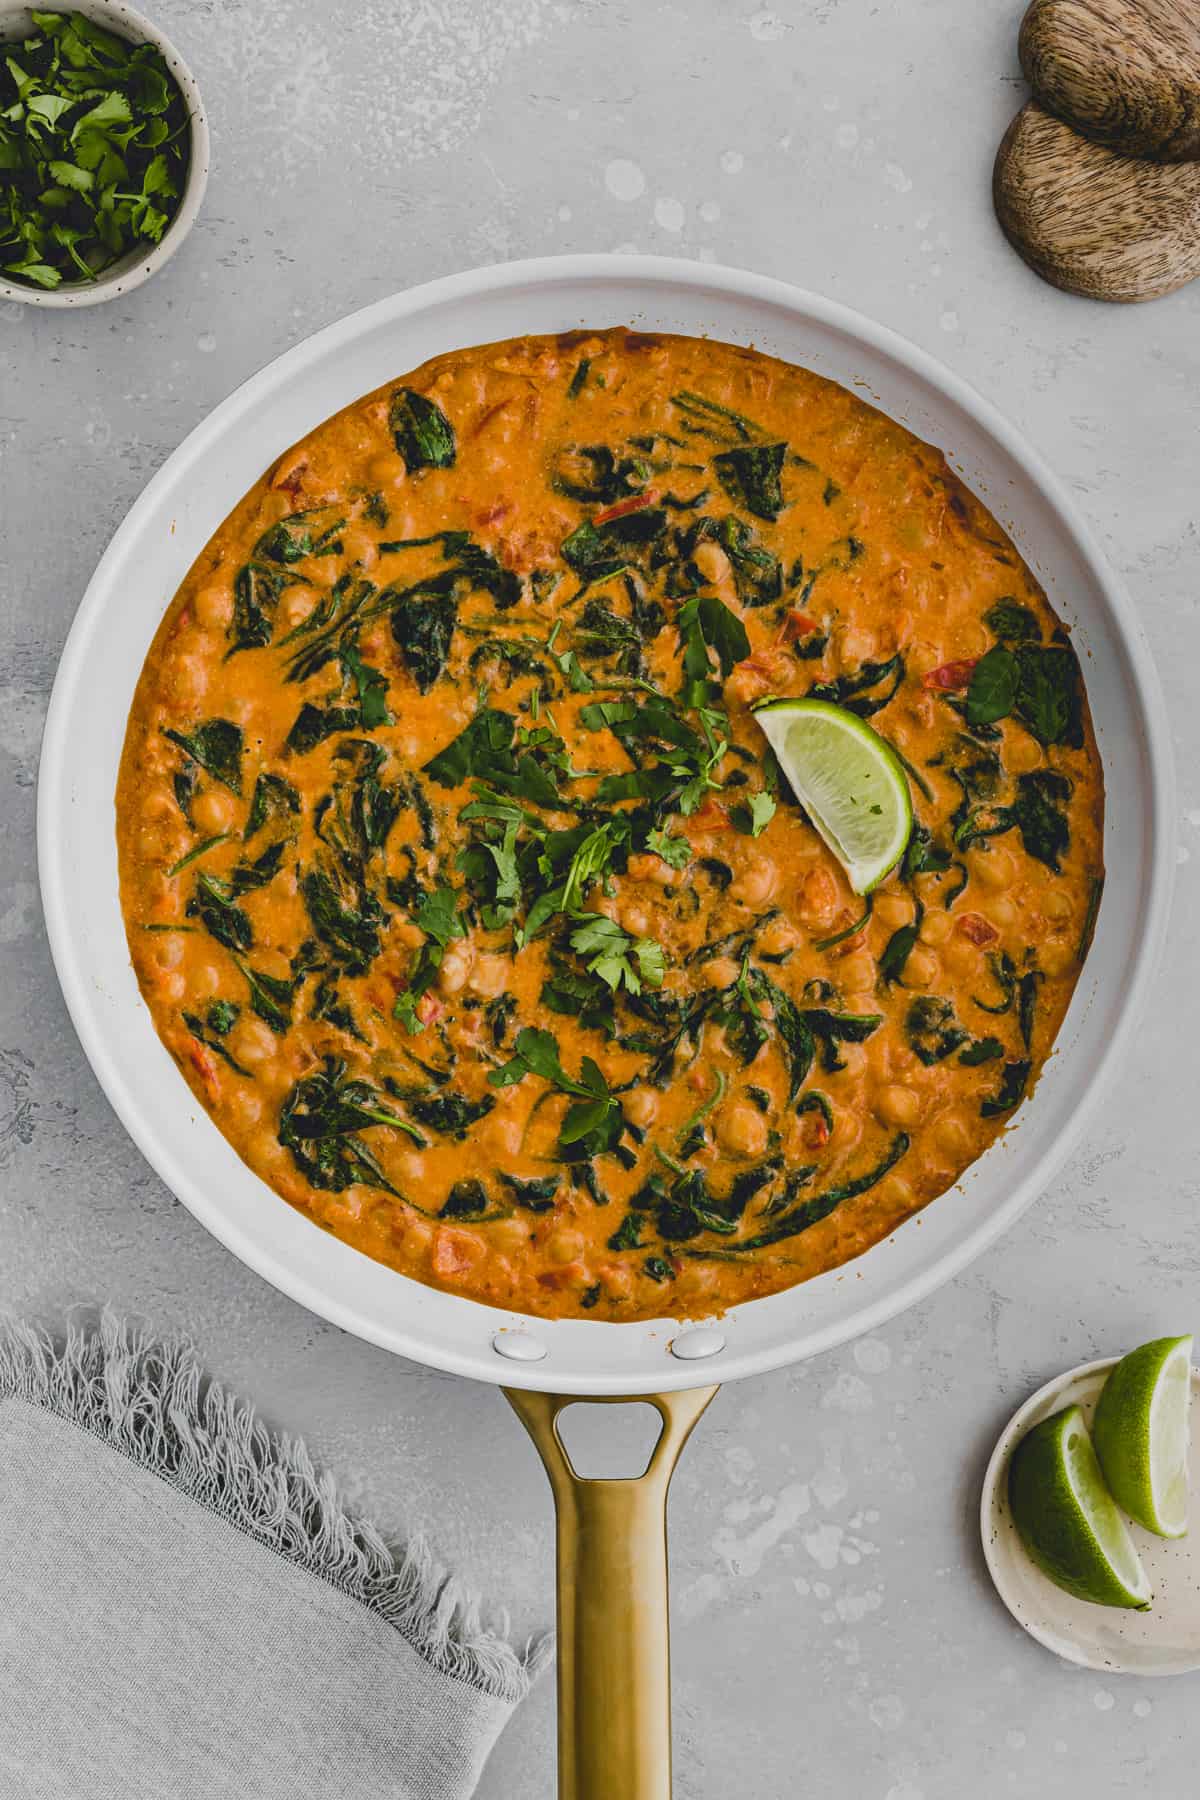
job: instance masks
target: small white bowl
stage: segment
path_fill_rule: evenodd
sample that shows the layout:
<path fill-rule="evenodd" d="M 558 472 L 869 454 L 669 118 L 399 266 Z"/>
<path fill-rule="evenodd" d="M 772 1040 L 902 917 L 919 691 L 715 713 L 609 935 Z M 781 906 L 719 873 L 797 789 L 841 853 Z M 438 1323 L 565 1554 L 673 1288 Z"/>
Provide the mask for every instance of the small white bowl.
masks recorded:
<path fill-rule="evenodd" d="M 1172 1675 L 1200 1669 L 1200 1522 L 1196 1518 L 1200 1485 L 1200 1407 L 1196 1402 L 1200 1371 L 1192 1370 L 1193 1396 L 1189 1468 L 1193 1528 L 1183 1539 L 1163 1540 L 1130 1520 L 1130 1529 L 1155 1595 L 1149 1611 L 1104 1607 L 1077 1599 L 1054 1585 L 1028 1557 L 1008 1509 L 1007 1482 L 1010 1454 L 1027 1431 L 1047 1416 L 1078 1403 L 1090 1428 L 1095 1405 L 1115 1358 L 1088 1363 L 1055 1378 L 1024 1403 L 1005 1428 L 989 1462 L 983 1486 L 981 1524 L 984 1555 L 999 1596 L 1018 1623 L 1043 1645 L 1067 1661 L 1110 1674 Z"/>
<path fill-rule="evenodd" d="M 71 0 L 71 8 L 114 34 L 134 43 L 150 42 L 161 51 L 169 72 L 179 86 L 190 117 L 190 153 L 184 188 L 175 214 L 158 244 L 143 244 L 112 264 L 93 282 L 65 283 L 56 289 L 46 290 L 10 281 L 0 273 L 0 299 L 50 308 L 87 307 L 130 292 L 159 270 L 180 246 L 198 215 L 207 184 L 210 158 L 210 133 L 198 85 L 179 51 L 157 26 L 123 0 Z M 33 26 L 32 8 L 0 0 L 0 44 L 25 37 Z"/>

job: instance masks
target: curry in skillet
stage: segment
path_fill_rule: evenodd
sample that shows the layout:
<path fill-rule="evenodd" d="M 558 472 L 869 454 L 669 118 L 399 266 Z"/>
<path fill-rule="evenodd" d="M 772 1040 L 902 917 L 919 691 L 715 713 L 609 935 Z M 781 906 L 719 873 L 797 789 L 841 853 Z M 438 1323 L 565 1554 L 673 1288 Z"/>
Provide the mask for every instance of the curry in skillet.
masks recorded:
<path fill-rule="evenodd" d="M 160 1035 L 223 1134 L 277 1193 L 348 1243 L 415 1278 L 500 1307 L 616 1320 L 705 1312 L 783 1288 L 856 1255 L 952 1184 L 1014 1116 L 1051 1048 L 1089 944 L 1102 882 L 1102 777 L 1077 659 L 1037 583 L 993 518 L 930 447 L 830 381 L 746 349 L 616 331 L 514 341 L 445 356 L 340 413 L 279 461 L 216 532 L 169 609 L 144 667 L 129 722 L 117 800 L 122 892 L 133 962 Z M 904 760 L 916 817 L 902 862 L 866 901 L 855 893 L 783 778 L 751 710 L 763 697 L 809 695 L 866 718 Z"/>

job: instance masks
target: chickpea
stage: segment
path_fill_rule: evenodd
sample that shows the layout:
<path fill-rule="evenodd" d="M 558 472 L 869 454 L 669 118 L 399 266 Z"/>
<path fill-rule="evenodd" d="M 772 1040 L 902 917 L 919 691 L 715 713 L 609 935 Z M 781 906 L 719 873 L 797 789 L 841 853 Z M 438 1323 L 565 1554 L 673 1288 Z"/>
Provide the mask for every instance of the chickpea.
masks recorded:
<path fill-rule="evenodd" d="M 1014 773 L 1029 772 L 1041 765 L 1043 758 L 1041 748 L 1034 738 L 1023 732 L 1012 732 L 1006 738 L 1004 749 L 1004 760 L 1007 767 Z"/>
<path fill-rule="evenodd" d="M 766 925 L 759 935 L 757 942 L 760 950 L 769 954 L 779 954 L 796 948 L 801 940 L 799 934 L 786 920 L 780 919 Z"/>
<path fill-rule="evenodd" d="M 649 936 L 651 923 L 649 914 L 640 906 L 631 903 L 621 908 L 620 921 L 626 931 L 638 938 Z"/>
<path fill-rule="evenodd" d="M 920 1096 L 911 1088 L 896 1083 L 882 1088 L 876 1095 L 873 1110 L 881 1123 L 907 1129 L 915 1127 L 921 1117 L 922 1105 Z"/>
<path fill-rule="evenodd" d="M 163 972 L 157 979 L 155 985 L 157 994 L 163 1001 L 176 1002 L 182 999 L 186 990 L 186 980 L 182 973 L 172 972 Z"/>
<path fill-rule="evenodd" d="M 1058 890 L 1051 890 L 1043 900 L 1041 909 L 1046 918 L 1057 923 L 1063 923 L 1071 918 L 1073 910 L 1072 902 L 1067 895 Z"/>
<path fill-rule="evenodd" d="M 729 1154 L 740 1157 L 751 1158 L 761 1155 L 765 1149 L 768 1132 L 766 1119 L 751 1105 L 744 1102 L 735 1102 L 721 1110 L 716 1123 L 716 1136 L 721 1145 Z"/>
<path fill-rule="evenodd" d="M 185 944 L 182 937 L 174 934 L 168 934 L 161 937 L 155 950 L 154 959 L 158 967 L 163 970 L 177 968 L 184 958 Z"/>
<path fill-rule="evenodd" d="M 972 878 L 985 888 L 996 890 L 1005 888 L 1011 884 L 1016 874 L 1016 861 L 1012 852 L 1002 845 L 994 845 L 985 850 L 975 848 L 970 854 L 970 871 Z"/>
<path fill-rule="evenodd" d="M 311 589 L 296 587 L 289 590 L 281 597 L 275 613 L 277 625 L 282 628 L 293 629 L 303 621 L 313 609 L 314 603 Z"/>
<path fill-rule="evenodd" d="M 910 1211 L 913 1204 L 913 1191 L 908 1181 L 897 1175 L 893 1174 L 884 1178 L 877 1191 L 880 1199 L 888 1208 L 898 1211 Z"/>
<path fill-rule="evenodd" d="M 402 459 L 398 453 L 389 452 L 372 459 L 368 471 L 368 481 L 373 486 L 382 488 L 403 486 L 406 478 L 406 470 Z M 402 535 L 408 535 L 408 528 L 402 527 Z M 398 523 L 393 519 L 392 523 L 394 527 Z"/>
<path fill-rule="evenodd" d="M 714 584 L 725 581 L 731 575 L 731 567 L 725 551 L 717 544 L 710 539 L 705 539 L 697 547 L 694 553 L 694 561 L 698 570 L 706 582 Z"/>
<path fill-rule="evenodd" d="M 251 1068 L 262 1065 L 275 1055 L 277 1044 L 276 1036 L 264 1022 L 256 1018 L 243 1015 L 234 1029 L 231 1046 L 238 1061 Z"/>
<path fill-rule="evenodd" d="M 193 820 L 198 831 L 204 836 L 216 835 L 230 829 L 235 822 L 237 814 L 237 804 L 233 795 L 223 788 L 213 786 L 207 788 L 194 799 L 192 808 Z"/>
<path fill-rule="evenodd" d="M 943 960 L 953 974 L 964 977 L 973 977 L 977 975 L 982 959 L 982 951 L 967 938 L 956 932 L 947 942 L 942 953 Z"/>
<path fill-rule="evenodd" d="M 701 965 L 702 978 L 706 986 L 716 989 L 728 987 L 738 977 L 739 965 L 728 957 L 713 957 Z"/>
<path fill-rule="evenodd" d="M 480 1132 L 480 1145 L 486 1142 L 489 1154 L 499 1160 L 517 1155 L 520 1151 L 524 1128 L 521 1118 L 514 1113 L 503 1113 L 498 1108 L 487 1120 Z"/>
<path fill-rule="evenodd" d="M 876 977 L 876 963 L 869 951 L 859 950 L 842 960 L 839 966 L 839 985 L 846 989 L 861 992 L 869 992 Z"/>
<path fill-rule="evenodd" d="M 518 1254 L 527 1247 L 530 1237 L 529 1225 L 519 1218 L 512 1218 L 498 1221 L 490 1228 L 492 1240 L 500 1251 Z"/>
<path fill-rule="evenodd" d="M 962 1162 L 968 1156 L 970 1141 L 966 1125 L 960 1117 L 952 1113 L 944 1116 L 935 1123 L 931 1134 L 935 1146 L 954 1162 Z"/>
<path fill-rule="evenodd" d="M 934 952 L 918 943 L 911 952 L 905 965 L 903 980 L 906 986 L 922 989 L 930 987 L 936 980 L 939 970 L 939 959 Z"/>
<path fill-rule="evenodd" d="M 585 1248 L 585 1240 L 580 1231 L 561 1229 L 553 1233 L 546 1242 L 545 1253 L 550 1261 L 561 1265 L 574 1261 L 581 1256 Z"/>
<path fill-rule="evenodd" d="M 217 995 L 221 985 L 221 973 L 215 964 L 206 962 L 193 967 L 191 977 L 192 992 L 198 996 L 208 997 Z"/>
<path fill-rule="evenodd" d="M 474 949 L 468 944 L 453 944 L 446 950 L 438 971 L 437 982 L 439 989 L 446 994 L 458 993 L 464 988 L 471 973 L 475 957 Z"/>
<path fill-rule="evenodd" d="M 644 853 L 630 856 L 627 865 L 627 872 L 630 879 L 636 881 L 647 881 L 662 886 L 671 885 L 677 878 L 677 873 L 661 858 L 652 854 Z"/>
<path fill-rule="evenodd" d="M 878 646 L 876 634 L 863 627 L 852 626 L 843 630 L 840 637 L 840 648 L 842 659 L 847 663 L 857 665 L 870 660 L 875 654 Z"/>
<path fill-rule="evenodd" d="M 1076 961 L 1076 948 L 1074 944 L 1064 940 L 1052 939 L 1042 946 L 1040 954 L 1041 967 L 1049 977 L 1060 977 L 1070 970 Z"/>
<path fill-rule="evenodd" d="M 724 683 L 723 695 L 727 705 L 732 709 L 743 708 L 770 692 L 772 685 L 771 677 L 764 670 L 757 667 L 749 660 L 735 666 Z"/>
<path fill-rule="evenodd" d="M 942 946 L 949 938 L 953 928 L 951 920 L 945 909 L 927 911 L 922 921 L 919 932 L 919 942 L 932 946 Z"/>
<path fill-rule="evenodd" d="M 637 1086 L 625 1096 L 623 1102 L 624 1112 L 631 1123 L 641 1129 L 648 1128 L 656 1118 L 659 1108 L 659 1098 L 654 1089 L 648 1086 Z"/>
<path fill-rule="evenodd" d="M 264 1109 L 264 1102 L 261 1096 L 248 1086 L 241 1085 L 229 1096 L 228 1103 L 231 1109 L 244 1126 L 254 1125 L 261 1119 Z"/>
<path fill-rule="evenodd" d="M 232 598 L 228 588 L 217 582 L 209 582 L 198 588 L 192 595 L 191 604 L 197 622 L 205 629 L 224 632 L 232 615 Z"/>
<path fill-rule="evenodd" d="M 757 906 L 769 899 L 776 889 L 778 878 L 778 870 L 772 859 L 760 855 L 754 864 L 734 880 L 729 889 L 729 898 L 749 906 Z"/>
<path fill-rule="evenodd" d="M 1006 895 L 1002 894 L 988 900 L 984 907 L 985 916 L 998 928 L 1003 929 L 1014 924 L 1018 916 L 1017 908 L 1013 900 Z"/>
<path fill-rule="evenodd" d="M 902 893 L 883 892 L 876 894 L 872 911 L 874 918 L 891 930 L 911 922 L 913 912 L 912 900 Z"/>
<path fill-rule="evenodd" d="M 186 706 L 194 705 L 202 699 L 207 689 L 209 677 L 208 670 L 202 658 L 194 655 L 180 654 L 173 658 L 164 672 L 164 684 L 176 700 Z"/>
<path fill-rule="evenodd" d="M 509 979 L 511 964 L 502 956 L 485 955 L 478 958 L 470 974 L 468 985 L 471 995 L 487 999 L 494 998 L 504 992 Z"/>

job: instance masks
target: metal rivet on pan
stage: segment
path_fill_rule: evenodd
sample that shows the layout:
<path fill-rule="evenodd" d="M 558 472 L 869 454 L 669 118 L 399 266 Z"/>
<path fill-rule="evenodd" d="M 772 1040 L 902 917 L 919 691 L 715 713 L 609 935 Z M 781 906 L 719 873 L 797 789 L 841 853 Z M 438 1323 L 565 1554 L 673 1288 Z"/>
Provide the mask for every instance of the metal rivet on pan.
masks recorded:
<path fill-rule="evenodd" d="M 672 1355 L 683 1360 L 699 1360 L 715 1355 L 724 1349 L 726 1341 L 723 1333 L 712 1327 L 698 1327 L 682 1333 L 672 1341 L 670 1348 Z"/>
<path fill-rule="evenodd" d="M 526 1362 L 537 1362 L 545 1358 L 548 1353 L 546 1345 L 527 1333 L 519 1331 L 498 1331 L 492 1337 L 492 1347 L 497 1354 L 510 1360 Z"/>

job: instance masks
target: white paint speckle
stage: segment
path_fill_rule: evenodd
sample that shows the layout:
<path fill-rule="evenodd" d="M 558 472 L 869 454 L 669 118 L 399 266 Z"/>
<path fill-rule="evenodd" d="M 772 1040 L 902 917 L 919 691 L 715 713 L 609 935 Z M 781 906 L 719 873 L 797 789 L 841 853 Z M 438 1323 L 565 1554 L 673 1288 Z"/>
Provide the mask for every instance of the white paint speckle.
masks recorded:
<path fill-rule="evenodd" d="M 677 199 L 664 195 L 656 200 L 654 210 L 655 222 L 663 229 L 676 234 L 682 230 L 685 220 L 685 209 Z"/>
<path fill-rule="evenodd" d="M 628 159 L 615 159 L 607 165 L 605 172 L 605 185 L 612 197 L 623 202 L 631 202 L 637 199 L 645 192 L 646 180 L 643 172 L 639 165 Z"/>
<path fill-rule="evenodd" d="M 1027 1741 L 1026 1733 L 1018 1729 L 1011 1729 L 1006 1734 L 1006 1744 L 1009 1749 L 1015 1751 L 1021 1751 L 1026 1747 Z"/>
<path fill-rule="evenodd" d="M 1096 1690 L 1093 1696 L 1093 1704 L 1098 1711 L 1106 1712 L 1112 1709 L 1114 1705 L 1114 1696 L 1109 1690 Z"/>
<path fill-rule="evenodd" d="M 638 254 L 638 246 L 635 241 L 627 240 L 614 246 L 612 253 L 618 255 L 634 255 Z"/>
<path fill-rule="evenodd" d="M 853 149 L 857 145 L 859 137 L 858 126 L 852 122 L 847 122 L 838 126 L 835 132 L 835 142 L 838 148 L 845 150 Z"/>
<path fill-rule="evenodd" d="M 732 1530 L 722 1529 L 713 1538 L 713 1550 L 726 1565 L 730 1573 L 741 1576 L 752 1576 L 757 1574 L 767 1553 L 777 1545 L 810 1510 L 811 1502 L 808 1484 L 792 1483 L 782 1489 L 768 1517 L 744 1538 L 739 1539 Z"/>
<path fill-rule="evenodd" d="M 557 210 L 557 218 L 562 223 L 566 223 L 570 221 L 572 217 L 572 210 L 569 206 L 564 204 L 559 206 Z"/>
<path fill-rule="evenodd" d="M 892 1359 L 890 1348 L 883 1340 L 876 1338 L 867 1338 L 858 1341 L 854 1346 L 853 1354 L 858 1367 L 866 1374 L 882 1374 L 890 1367 Z"/>
<path fill-rule="evenodd" d="M 720 166 L 724 173 L 731 175 L 736 175 L 744 169 L 744 155 L 739 151 L 732 148 L 722 153 L 720 160 Z"/>
<path fill-rule="evenodd" d="M 707 223 L 714 223 L 721 217 L 721 208 L 719 202 L 712 200 L 707 200 L 700 205 L 699 210 L 700 218 Z M 1197 815 L 1196 823 L 1200 823 L 1200 815 Z"/>
<path fill-rule="evenodd" d="M 1135 1701 L 1132 1710 L 1136 1717 L 1143 1719 L 1149 1717 L 1152 1712 L 1152 1705 L 1148 1700 L 1142 1699 Z"/>
<path fill-rule="evenodd" d="M 804 1534 L 801 1541 L 811 1558 L 824 1570 L 831 1571 L 839 1566 L 844 1532 L 841 1527 L 831 1522 L 825 1522 L 818 1526 L 814 1531 Z"/>
<path fill-rule="evenodd" d="M 880 1730 L 889 1731 L 897 1729 L 903 1724 L 906 1715 L 903 1701 L 897 1694 L 878 1696 L 869 1706 L 868 1713 L 871 1720 Z"/>
<path fill-rule="evenodd" d="M 822 1396 L 820 1404 L 823 1409 L 853 1414 L 862 1413 L 871 1409 L 874 1403 L 871 1391 L 864 1379 L 844 1369 Z"/>
<path fill-rule="evenodd" d="M 883 177 L 886 185 L 898 194 L 910 192 L 913 185 L 912 181 L 898 164 L 889 162 L 885 166 Z"/>
<path fill-rule="evenodd" d="M 1183 845 L 1177 847 L 1176 859 L 1178 867 L 1190 862 L 1190 851 Z"/>
<path fill-rule="evenodd" d="M 959 318 L 956 311 L 948 309 L 941 313 L 939 320 L 940 327 L 944 332 L 951 333 L 957 332 L 959 328 Z"/>
<path fill-rule="evenodd" d="M 210 354 L 216 351 L 217 345 L 216 335 L 211 332 L 205 332 L 197 338 L 197 349 L 204 354 Z"/>
<path fill-rule="evenodd" d="M 777 13 L 770 11 L 761 11 L 751 17 L 747 23 L 751 35 L 756 41 L 768 43 L 778 41 L 788 28 L 783 18 Z"/>
<path fill-rule="evenodd" d="M 925 1800 L 924 1792 L 906 1780 L 889 1787 L 883 1800 Z"/>

